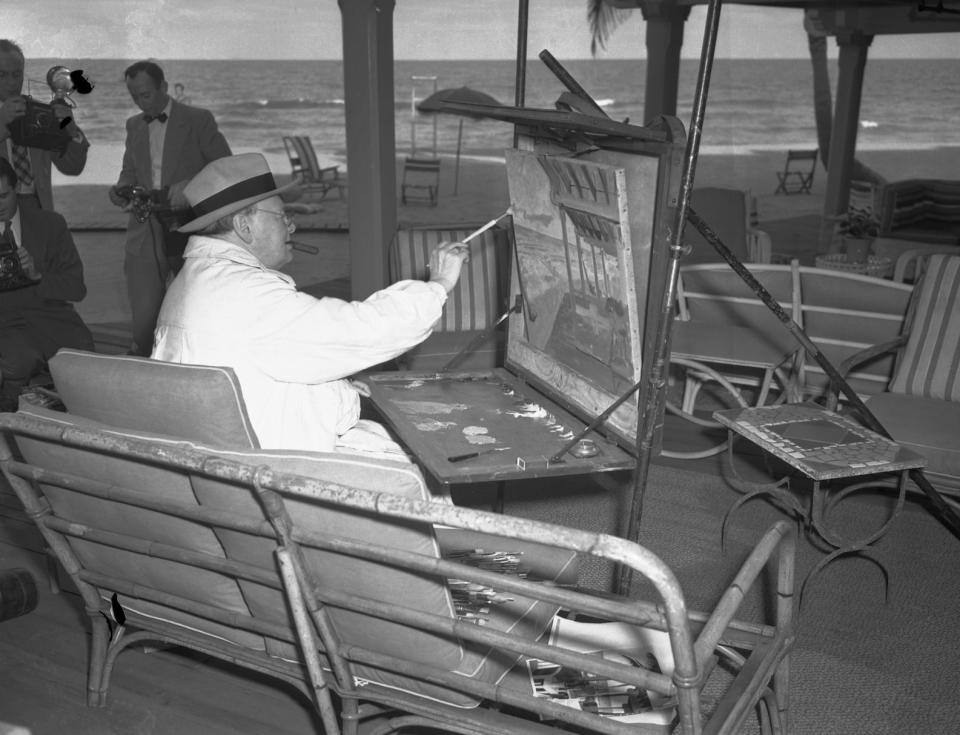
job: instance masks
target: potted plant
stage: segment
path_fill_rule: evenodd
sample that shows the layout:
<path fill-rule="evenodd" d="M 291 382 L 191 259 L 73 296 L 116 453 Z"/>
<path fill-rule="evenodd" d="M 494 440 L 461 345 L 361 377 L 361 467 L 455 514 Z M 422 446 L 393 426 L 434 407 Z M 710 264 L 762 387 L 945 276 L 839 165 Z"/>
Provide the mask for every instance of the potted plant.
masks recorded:
<path fill-rule="evenodd" d="M 839 223 L 837 231 L 841 238 L 843 249 L 847 256 L 848 262 L 861 263 L 866 262 L 872 241 L 879 233 L 879 222 L 873 217 L 871 213 L 859 211 L 852 211 Z"/>

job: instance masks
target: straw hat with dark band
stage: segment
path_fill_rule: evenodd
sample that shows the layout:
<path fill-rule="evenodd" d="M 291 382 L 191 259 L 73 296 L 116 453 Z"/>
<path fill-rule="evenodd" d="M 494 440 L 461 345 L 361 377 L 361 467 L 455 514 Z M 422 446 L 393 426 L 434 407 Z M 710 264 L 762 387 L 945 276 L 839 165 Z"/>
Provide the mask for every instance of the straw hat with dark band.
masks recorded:
<path fill-rule="evenodd" d="M 205 166 L 185 187 L 184 194 L 196 218 L 177 228 L 177 232 L 190 233 L 200 231 L 223 217 L 242 210 L 250 205 L 281 193 L 297 185 L 295 181 L 278 188 L 264 156 L 257 153 L 248 153 L 218 159 Z"/>

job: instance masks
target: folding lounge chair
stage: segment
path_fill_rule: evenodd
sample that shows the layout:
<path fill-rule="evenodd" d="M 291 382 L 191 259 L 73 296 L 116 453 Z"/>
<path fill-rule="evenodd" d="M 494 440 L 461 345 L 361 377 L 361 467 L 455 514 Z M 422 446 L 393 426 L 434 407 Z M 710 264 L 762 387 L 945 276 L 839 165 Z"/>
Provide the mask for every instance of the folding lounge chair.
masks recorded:
<path fill-rule="evenodd" d="M 818 159 L 819 148 L 811 150 L 788 150 L 783 172 L 776 172 L 779 184 L 774 194 L 811 193 L 811 189 Z"/>
<path fill-rule="evenodd" d="M 318 193 L 322 199 L 331 191 L 336 191 L 338 196 L 342 198 L 347 184 L 339 175 L 339 166 L 320 167 L 312 142 L 308 136 L 285 136 L 283 140 L 291 165 L 293 175 L 302 179 L 304 189 L 307 194 Z"/>
<path fill-rule="evenodd" d="M 432 206 L 436 206 L 438 202 L 440 166 L 440 160 L 408 157 L 404 162 L 401 185 L 401 203 L 406 204 L 413 202 L 424 202 Z"/>

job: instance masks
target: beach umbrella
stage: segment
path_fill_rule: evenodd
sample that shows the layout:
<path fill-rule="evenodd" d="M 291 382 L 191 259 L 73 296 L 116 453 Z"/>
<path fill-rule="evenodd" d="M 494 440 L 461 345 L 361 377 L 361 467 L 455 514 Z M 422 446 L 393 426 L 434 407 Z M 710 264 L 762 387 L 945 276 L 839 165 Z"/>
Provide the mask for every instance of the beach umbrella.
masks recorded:
<path fill-rule="evenodd" d="M 455 172 L 454 195 L 457 195 L 462 140 L 463 122 L 462 117 L 470 117 L 476 119 L 481 119 L 485 117 L 482 111 L 465 111 L 448 107 L 450 103 L 454 105 L 463 104 L 475 105 L 487 107 L 502 107 L 501 103 L 489 94 L 463 85 L 463 87 L 442 89 L 435 92 L 417 104 L 418 112 L 432 114 L 456 114 L 461 116 L 458 127 L 457 146 L 455 164 Z"/>

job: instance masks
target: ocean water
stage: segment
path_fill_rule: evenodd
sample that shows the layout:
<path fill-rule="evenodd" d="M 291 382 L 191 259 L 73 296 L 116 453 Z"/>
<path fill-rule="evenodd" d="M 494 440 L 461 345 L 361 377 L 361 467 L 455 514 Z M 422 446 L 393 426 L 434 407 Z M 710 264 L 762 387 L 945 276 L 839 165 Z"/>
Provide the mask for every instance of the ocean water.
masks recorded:
<path fill-rule="evenodd" d="M 281 137 L 286 134 L 309 135 L 324 163 L 345 163 L 345 146 L 342 61 L 281 61 L 171 60 L 162 63 L 172 90 L 174 82 L 182 82 L 192 103 L 211 110 L 234 151 L 257 150 L 264 152 L 278 173 L 289 169 Z M 811 65 L 808 59 L 788 60 L 719 60 L 714 65 L 701 144 L 701 152 L 816 146 Z M 960 143 L 960 60 L 876 60 L 868 61 L 861 107 L 860 149 L 923 148 Z M 412 105 L 436 89 L 470 86 L 510 105 L 514 100 L 515 70 L 513 60 L 456 61 L 397 61 L 394 75 L 397 149 L 406 152 L 414 141 L 419 148 L 436 148 L 441 153 L 456 152 L 459 116 L 412 114 Z M 107 181 L 115 180 L 121 162 L 125 119 L 136 112 L 122 80 L 126 61 L 97 59 L 32 59 L 26 67 L 30 93 L 46 101 L 50 94 L 43 80 L 49 66 L 62 63 L 72 69 L 82 69 L 95 86 L 89 95 L 75 95 L 77 120 L 90 139 L 102 170 L 91 173 Z M 566 69 L 613 118 L 641 124 L 646 61 L 606 60 L 562 61 Z M 500 155 L 512 142 L 512 127 L 502 122 L 463 119 L 462 153 L 473 155 Z M 538 58 L 527 63 L 526 105 L 550 109 L 565 88 Z M 695 91 L 698 61 L 682 62 L 678 117 L 687 125 Z M 836 62 L 831 63 L 831 80 L 836 83 Z"/>

